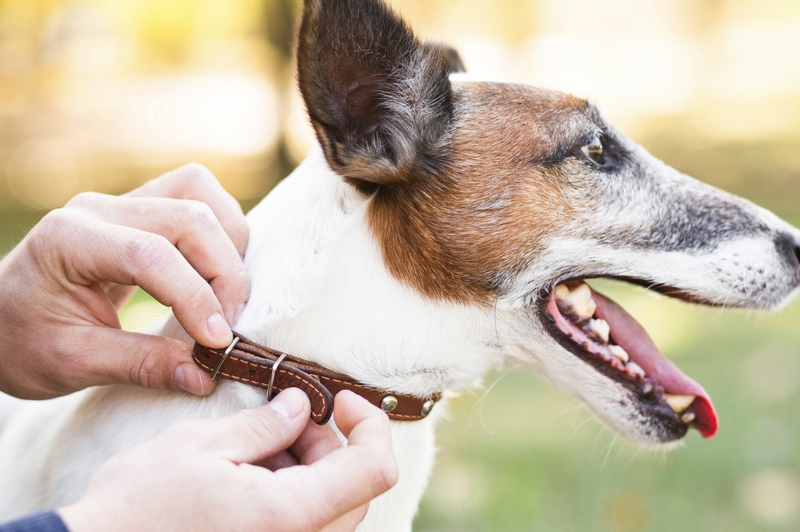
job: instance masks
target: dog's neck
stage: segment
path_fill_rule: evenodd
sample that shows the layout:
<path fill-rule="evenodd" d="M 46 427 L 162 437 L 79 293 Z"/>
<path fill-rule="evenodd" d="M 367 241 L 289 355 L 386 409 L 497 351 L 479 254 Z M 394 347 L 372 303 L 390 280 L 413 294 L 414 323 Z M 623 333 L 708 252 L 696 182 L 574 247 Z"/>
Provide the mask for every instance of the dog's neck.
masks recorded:
<path fill-rule="evenodd" d="M 381 254 L 365 220 L 369 199 L 330 170 L 318 148 L 307 159 L 248 215 L 251 237 L 245 261 L 251 280 L 251 299 L 236 328 L 254 340 L 346 374 L 365 383 L 400 392 L 420 395 L 465 387 L 501 363 L 500 351 L 492 340 L 494 336 L 492 310 L 432 301 L 399 282 L 386 270 Z"/>

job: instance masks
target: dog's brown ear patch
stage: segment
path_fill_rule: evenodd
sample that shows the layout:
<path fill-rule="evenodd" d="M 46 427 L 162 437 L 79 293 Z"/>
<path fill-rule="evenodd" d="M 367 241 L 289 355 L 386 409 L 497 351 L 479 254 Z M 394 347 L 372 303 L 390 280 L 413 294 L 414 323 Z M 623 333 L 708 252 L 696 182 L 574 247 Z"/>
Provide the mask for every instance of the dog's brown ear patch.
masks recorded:
<path fill-rule="evenodd" d="M 343 176 L 360 183 L 389 184 L 410 180 L 415 174 L 414 167 L 433 162 L 452 117 L 452 89 L 447 75 L 461 63 L 457 55 L 440 46 L 420 43 L 404 21 L 379 0 L 305 0 L 298 47 L 298 67 L 299 83 L 312 123 L 330 166 Z"/>

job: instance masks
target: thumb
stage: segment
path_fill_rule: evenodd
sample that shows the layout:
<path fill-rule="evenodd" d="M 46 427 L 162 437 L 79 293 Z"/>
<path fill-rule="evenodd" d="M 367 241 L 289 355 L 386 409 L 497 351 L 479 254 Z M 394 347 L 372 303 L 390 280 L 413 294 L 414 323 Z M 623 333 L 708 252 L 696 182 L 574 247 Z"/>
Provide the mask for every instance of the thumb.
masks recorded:
<path fill-rule="evenodd" d="M 217 383 L 211 380 L 209 375 L 196 366 L 191 357 L 191 347 L 185 343 L 172 339 L 102 327 L 92 327 L 83 343 L 93 366 L 90 371 L 104 382 L 111 383 L 131 384 L 149 388 L 180 390 L 197 395 L 211 394 Z"/>
<path fill-rule="evenodd" d="M 289 448 L 297 439 L 309 423 L 310 415 L 310 402 L 305 393 L 296 388 L 288 388 L 277 395 L 267 405 L 256 408 L 243 410 L 232 415 L 216 419 L 193 422 L 203 424 L 202 430 L 198 430 L 191 439 L 199 449 L 212 452 L 238 464 L 245 463 L 253 464 Z"/>

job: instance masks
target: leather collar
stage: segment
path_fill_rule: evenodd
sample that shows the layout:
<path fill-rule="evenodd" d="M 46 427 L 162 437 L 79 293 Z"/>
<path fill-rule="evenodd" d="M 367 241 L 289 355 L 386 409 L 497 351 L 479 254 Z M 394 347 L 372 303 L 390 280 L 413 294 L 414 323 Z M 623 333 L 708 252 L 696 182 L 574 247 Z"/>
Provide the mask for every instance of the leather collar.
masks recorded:
<path fill-rule="evenodd" d="M 424 397 L 402 394 L 372 387 L 354 380 L 347 376 L 328 370 L 321 366 L 260 345 L 234 332 L 234 342 L 226 349 L 212 349 L 196 343 L 193 350 L 193 359 L 199 367 L 212 374 L 212 378 L 219 376 L 268 390 L 268 400 L 284 389 L 292 387 L 300 388 L 309 397 L 311 405 L 311 418 L 319 425 L 326 424 L 332 415 L 335 394 L 342 390 L 350 390 L 386 412 L 390 419 L 401 421 L 412 421 L 424 419 L 441 398 L 440 393 Z"/>

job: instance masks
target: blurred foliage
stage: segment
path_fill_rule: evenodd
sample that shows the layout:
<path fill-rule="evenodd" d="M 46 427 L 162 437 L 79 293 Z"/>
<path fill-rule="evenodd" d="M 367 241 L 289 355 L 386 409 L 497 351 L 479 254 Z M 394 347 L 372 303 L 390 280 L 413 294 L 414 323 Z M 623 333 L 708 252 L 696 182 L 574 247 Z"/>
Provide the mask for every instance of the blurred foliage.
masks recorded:
<path fill-rule="evenodd" d="M 207 165 L 248 210 L 302 159 L 313 139 L 294 86 L 291 55 L 297 0 L 0 0 L 0 256 L 13 247 L 44 213 L 83 189 L 119 194 L 190 160 Z M 703 309 L 647 295 L 632 287 L 600 281 L 599 288 L 621 302 L 644 324 L 662 350 L 710 391 L 721 417 L 721 433 L 707 442 L 690 433 L 685 447 L 664 455 L 626 444 L 601 427 L 576 402 L 530 374 L 498 374 L 487 377 L 491 392 L 467 391 L 450 403 L 451 419 L 439 427 L 439 459 L 415 529 L 431 531 L 693 531 L 798 530 L 800 526 L 800 417 L 797 308 L 773 315 Z M 752 200 L 800 226 L 800 2 L 784 0 L 609 0 L 600 4 L 586 0 L 392 0 L 424 38 L 444 39 L 458 46 L 471 72 L 570 91 L 598 102 L 615 125 L 677 169 Z M 138 330 L 165 310 L 139 292 L 122 313 L 124 327 Z"/>

